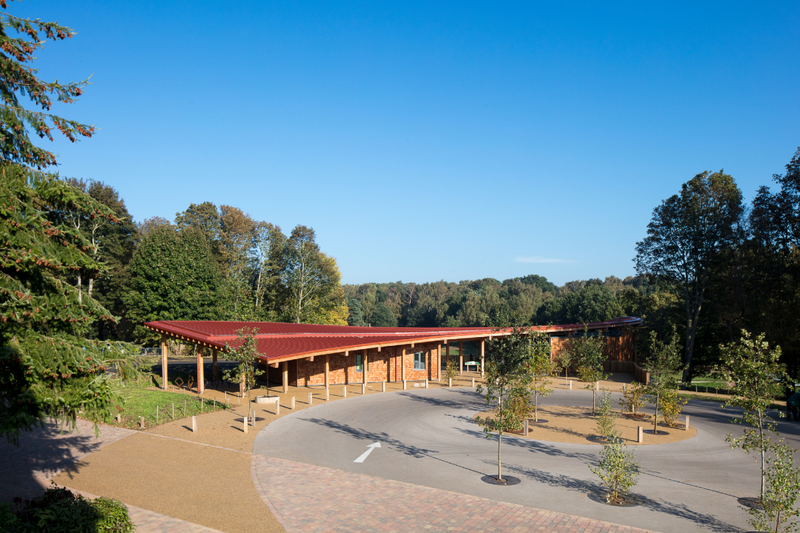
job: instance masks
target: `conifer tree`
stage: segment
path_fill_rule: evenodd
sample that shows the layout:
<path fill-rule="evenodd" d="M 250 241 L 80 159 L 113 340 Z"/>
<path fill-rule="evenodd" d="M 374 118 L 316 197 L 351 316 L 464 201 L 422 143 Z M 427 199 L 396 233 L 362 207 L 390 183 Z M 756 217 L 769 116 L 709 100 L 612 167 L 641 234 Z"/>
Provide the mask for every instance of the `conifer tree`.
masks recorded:
<path fill-rule="evenodd" d="M 31 130 L 40 137 L 51 139 L 55 129 L 72 141 L 91 136 L 94 128 L 48 113 L 54 99 L 69 104 L 81 94 L 85 82 L 65 84 L 41 81 L 29 64 L 34 54 L 46 40 L 61 40 L 72 37 L 73 31 L 57 24 L 18 18 L 3 11 L 0 16 L 0 183 L 0 307 L 0 435 L 18 443 L 19 431 L 32 429 L 48 416 L 73 425 L 80 410 L 86 418 L 98 421 L 109 415 L 115 396 L 105 375 L 106 365 L 125 364 L 129 347 L 84 339 L 86 328 L 96 320 L 115 320 L 104 307 L 76 287 L 73 280 L 80 276 L 95 280 L 105 267 L 90 255 L 91 243 L 66 220 L 65 213 L 117 221 L 110 209 L 45 170 L 57 163 L 54 154 L 33 144 L 28 136 Z M 25 109 L 20 102 L 22 97 L 42 111 Z M 7 9 L 7 1 L 0 0 L 0 8 Z"/>

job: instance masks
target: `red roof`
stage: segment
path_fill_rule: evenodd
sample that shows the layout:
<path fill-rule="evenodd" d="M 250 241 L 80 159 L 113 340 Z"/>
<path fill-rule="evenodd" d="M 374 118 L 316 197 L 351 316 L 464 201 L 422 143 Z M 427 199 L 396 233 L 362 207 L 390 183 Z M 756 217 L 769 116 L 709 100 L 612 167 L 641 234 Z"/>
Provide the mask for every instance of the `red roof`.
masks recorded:
<path fill-rule="evenodd" d="M 155 331 L 206 345 L 224 349 L 227 344 L 235 346 L 238 340 L 237 331 L 244 329 L 256 331 L 257 345 L 263 359 L 268 360 L 293 359 L 299 357 L 386 346 L 404 345 L 409 343 L 442 342 L 448 339 L 481 339 L 490 335 L 507 333 L 510 329 L 500 331 L 485 327 L 434 328 L 411 327 L 407 328 L 366 327 L 264 322 L 204 321 L 156 321 L 145 323 L 146 327 Z M 604 322 L 548 326 L 537 326 L 532 329 L 548 333 L 563 331 L 580 331 L 586 327 L 591 330 L 641 325 L 642 318 L 623 317 Z"/>

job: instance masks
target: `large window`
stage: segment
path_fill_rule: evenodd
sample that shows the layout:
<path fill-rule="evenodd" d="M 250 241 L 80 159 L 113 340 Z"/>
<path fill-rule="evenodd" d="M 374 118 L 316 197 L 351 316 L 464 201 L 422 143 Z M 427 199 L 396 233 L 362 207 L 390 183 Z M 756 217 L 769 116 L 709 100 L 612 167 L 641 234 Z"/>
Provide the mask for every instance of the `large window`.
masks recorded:
<path fill-rule="evenodd" d="M 414 370 L 426 370 L 426 360 L 424 352 L 418 352 L 414 354 Z"/>

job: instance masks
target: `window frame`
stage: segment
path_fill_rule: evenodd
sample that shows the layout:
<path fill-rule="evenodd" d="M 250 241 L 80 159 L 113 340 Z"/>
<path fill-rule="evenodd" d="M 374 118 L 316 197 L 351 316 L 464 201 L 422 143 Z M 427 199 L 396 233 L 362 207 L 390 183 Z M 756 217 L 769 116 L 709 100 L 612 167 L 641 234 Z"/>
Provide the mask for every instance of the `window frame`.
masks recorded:
<path fill-rule="evenodd" d="M 426 357 L 425 352 L 416 352 L 412 355 L 414 356 L 413 369 L 415 371 L 419 370 L 423 371 L 427 370 Z"/>

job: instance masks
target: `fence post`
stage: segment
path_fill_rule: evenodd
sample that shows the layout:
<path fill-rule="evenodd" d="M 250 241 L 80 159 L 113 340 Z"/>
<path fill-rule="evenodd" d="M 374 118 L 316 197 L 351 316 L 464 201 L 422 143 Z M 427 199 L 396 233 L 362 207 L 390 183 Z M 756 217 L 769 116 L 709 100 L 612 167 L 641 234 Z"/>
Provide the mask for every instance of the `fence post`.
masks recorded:
<path fill-rule="evenodd" d="M 687 414 L 686 417 L 685 426 L 685 430 L 688 431 L 690 427 L 690 415 Z"/>
<path fill-rule="evenodd" d="M 156 425 L 160 424 L 159 423 L 159 407 L 157 404 L 156 409 Z"/>

